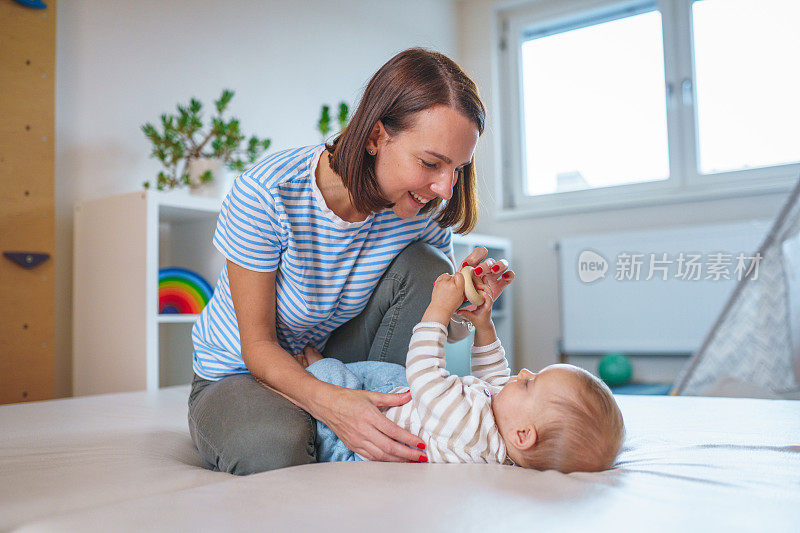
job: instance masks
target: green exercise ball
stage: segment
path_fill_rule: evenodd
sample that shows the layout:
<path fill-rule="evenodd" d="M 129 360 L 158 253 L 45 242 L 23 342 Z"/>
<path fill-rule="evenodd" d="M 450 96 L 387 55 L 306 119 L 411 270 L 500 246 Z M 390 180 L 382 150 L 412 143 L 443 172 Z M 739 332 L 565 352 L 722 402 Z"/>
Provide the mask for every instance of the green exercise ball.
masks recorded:
<path fill-rule="evenodd" d="M 629 358 L 622 354 L 616 353 L 609 353 L 602 357 L 599 364 L 599 375 L 606 384 L 611 387 L 625 384 L 631 379 L 632 373 L 632 366 Z"/>

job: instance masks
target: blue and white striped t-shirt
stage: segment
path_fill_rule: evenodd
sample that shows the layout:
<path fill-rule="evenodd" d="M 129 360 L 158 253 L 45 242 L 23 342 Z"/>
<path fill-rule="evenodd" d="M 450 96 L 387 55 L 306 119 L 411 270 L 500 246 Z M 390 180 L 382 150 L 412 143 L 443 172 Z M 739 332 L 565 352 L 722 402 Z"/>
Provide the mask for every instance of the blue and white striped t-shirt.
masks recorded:
<path fill-rule="evenodd" d="M 278 341 L 291 354 L 299 353 L 309 343 L 321 351 L 332 331 L 360 313 L 365 307 L 377 283 L 391 262 L 405 246 L 414 241 L 427 242 L 441 249 L 452 259 L 451 229 L 441 229 L 432 218 L 433 212 L 402 220 L 390 209 L 371 214 L 362 222 L 347 222 L 338 217 L 327 206 L 314 178 L 316 166 L 325 146 L 319 145 L 281 151 L 269 156 L 236 178 L 232 189 L 223 203 L 212 244 L 229 260 L 250 270 L 262 272 L 279 270 L 276 281 L 276 325 Z M 215 380 L 231 374 L 248 372 L 242 358 L 239 333 L 230 291 L 227 269 L 224 267 L 210 301 L 193 327 L 193 367 L 196 374 L 204 379 Z"/>

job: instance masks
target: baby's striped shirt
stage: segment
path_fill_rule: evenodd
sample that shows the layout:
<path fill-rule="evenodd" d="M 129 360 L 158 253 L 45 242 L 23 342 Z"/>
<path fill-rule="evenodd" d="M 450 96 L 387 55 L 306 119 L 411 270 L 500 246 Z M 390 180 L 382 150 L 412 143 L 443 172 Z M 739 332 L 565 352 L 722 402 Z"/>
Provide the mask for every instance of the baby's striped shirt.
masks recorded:
<path fill-rule="evenodd" d="M 499 340 L 487 346 L 471 348 L 471 375 L 462 377 L 452 375 L 446 370 L 445 349 L 448 328 L 436 322 L 422 322 L 415 326 L 410 342 L 406 365 L 406 374 L 413 398 L 405 405 L 384 409 L 386 416 L 395 423 L 420 437 L 426 444 L 426 453 L 430 462 L 467 463 L 495 463 L 508 464 L 505 445 L 498 430 L 491 407 L 491 396 L 499 392 L 509 379 L 510 372 L 504 351 Z M 400 388 L 391 392 L 399 392 L 407 390 Z"/>

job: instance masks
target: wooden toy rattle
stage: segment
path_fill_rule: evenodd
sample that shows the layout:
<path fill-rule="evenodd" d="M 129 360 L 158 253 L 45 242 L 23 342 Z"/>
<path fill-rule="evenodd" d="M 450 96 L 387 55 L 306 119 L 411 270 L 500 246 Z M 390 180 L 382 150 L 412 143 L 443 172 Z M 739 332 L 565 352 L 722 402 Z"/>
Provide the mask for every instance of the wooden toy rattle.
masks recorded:
<path fill-rule="evenodd" d="M 481 279 L 474 273 L 474 268 L 470 266 L 465 266 L 460 271 L 464 279 L 465 294 L 470 303 L 479 306 L 484 303 L 484 297 L 476 290 L 475 285 L 477 283 L 482 283 Z"/>

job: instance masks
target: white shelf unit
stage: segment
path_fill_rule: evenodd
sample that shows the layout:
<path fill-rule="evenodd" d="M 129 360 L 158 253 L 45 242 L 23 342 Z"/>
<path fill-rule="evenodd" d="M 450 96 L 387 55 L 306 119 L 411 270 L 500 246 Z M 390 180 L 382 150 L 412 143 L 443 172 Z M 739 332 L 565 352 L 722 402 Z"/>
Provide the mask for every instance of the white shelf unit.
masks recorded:
<path fill-rule="evenodd" d="M 73 353 L 73 394 L 80 395 L 139 390 L 153 390 L 166 386 L 189 382 L 192 376 L 191 361 L 192 356 L 191 329 L 198 315 L 158 315 L 158 269 L 170 266 L 188 268 L 198 273 L 214 287 L 225 261 L 211 243 L 221 203 L 214 199 L 193 196 L 183 192 L 142 191 L 85 202 L 75 206 L 74 222 Z"/>
<path fill-rule="evenodd" d="M 496 260 L 507 259 L 513 270 L 513 265 L 511 241 L 507 239 L 493 236 L 472 233 L 464 236 L 453 234 L 454 256 L 458 267 L 475 247 L 482 246 L 488 249 L 488 256 Z M 501 342 L 506 353 L 506 357 L 513 372 L 514 366 L 513 342 L 514 338 L 513 301 L 513 291 L 509 288 L 498 298 L 493 307 L 492 315 L 497 335 Z M 448 344 L 446 348 L 447 360 L 447 369 L 453 374 L 464 376 L 470 374 L 470 352 L 474 339 L 473 332 L 468 337 L 456 343 Z"/>
<path fill-rule="evenodd" d="M 73 394 L 82 395 L 139 390 L 155 390 L 162 387 L 190 382 L 192 377 L 192 353 L 191 330 L 199 315 L 158 315 L 158 269 L 172 266 L 187 268 L 199 273 L 214 288 L 225 261 L 211 243 L 221 204 L 219 200 L 193 196 L 182 192 L 141 191 L 80 203 L 74 208 L 73 346 Z M 512 260 L 509 240 L 480 235 L 454 236 L 455 258 L 460 262 L 476 246 L 487 246 L 491 257 Z M 501 295 L 494 308 L 495 325 L 513 367 L 513 325 L 511 291 Z M 457 374 L 469 373 L 470 335 L 466 340 L 448 346 L 448 369 Z"/>
<path fill-rule="evenodd" d="M 163 314 L 158 316 L 158 322 L 161 324 L 189 323 L 193 324 L 200 316 L 196 314 Z"/>

